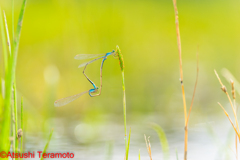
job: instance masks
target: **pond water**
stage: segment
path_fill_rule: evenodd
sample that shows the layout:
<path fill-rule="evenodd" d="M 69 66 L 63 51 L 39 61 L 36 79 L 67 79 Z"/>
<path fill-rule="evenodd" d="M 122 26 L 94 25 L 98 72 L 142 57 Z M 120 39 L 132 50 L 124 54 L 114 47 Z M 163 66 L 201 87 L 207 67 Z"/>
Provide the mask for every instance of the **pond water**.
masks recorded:
<path fill-rule="evenodd" d="M 67 128 L 60 126 L 54 128 L 54 133 L 47 152 L 58 152 L 65 153 L 67 152 L 74 153 L 74 159 L 103 160 L 124 160 L 124 126 L 122 125 L 111 123 L 103 125 L 95 125 L 88 123 L 69 122 Z M 216 119 L 216 121 L 208 121 L 203 123 L 193 124 L 189 126 L 188 160 L 200 160 L 204 159 L 211 160 L 218 160 L 233 159 L 235 155 L 234 136 L 235 136 L 232 127 L 226 118 L 222 119 Z M 150 159 L 148 155 L 144 138 L 144 134 L 150 137 L 152 156 L 153 160 L 159 160 L 163 159 L 163 155 L 157 133 L 146 124 L 146 123 L 139 121 L 139 123 L 133 123 L 128 125 L 132 130 L 129 154 L 129 160 L 138 160 L 138 154 L 140 148 L 141 160 Z M 164 129 L 169 143 L 169 160 L 176 160 L 176 152 L 177 150 L 179 159 L 183 159 L 184 135 L 184 131 L 183 127 L 176 127 Z M 47 140 L 47 135 L 42 133 L 37 134 L 28 132 L 25 136 L 26 138 L 26 151 L 42 151 Z"/>

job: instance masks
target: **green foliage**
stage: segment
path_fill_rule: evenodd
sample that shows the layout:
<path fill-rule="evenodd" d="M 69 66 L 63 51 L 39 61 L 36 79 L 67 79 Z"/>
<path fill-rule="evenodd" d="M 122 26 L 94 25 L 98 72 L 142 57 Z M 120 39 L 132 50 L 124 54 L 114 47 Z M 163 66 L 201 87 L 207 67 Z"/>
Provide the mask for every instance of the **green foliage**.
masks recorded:
<path fill-rule="evenodd" d="M 4 19 L 3 17 L 1 7 L 0 10 L 0 26 L 2 41 L 3 54 L 4 64 L 5 70 L 7 73 L 8 68 L 7 70 L 8 66 L 8 60 L 7 45 L 5 32 L 4 25 Z"/>
<path fill-rule="evenodd" d="M 167 138 L 163 129 L 158 125 L 154 123 L 152 123 L 151 126 L 157 133 L 161 144 L 164 157 L 165 160 L 169 159 L 169 147 L 168 143 Z"/>
<path fill-rule="evenodd" d="M 47 152 L 46 151 L 48 148 L 53 132 L 53 128 L 50 133 L 49 138 L 46 144 L 42 153 L 42 155 L 41 160 L 45 159 L 43 158 L 43 154 Z"/>
<path fill-rule="evenodd" d="M 14 37 L 13 42 L 12 48 L 13 54 L 11 54 L 8 59 L 7 51 L 7 47 L 6 38 L 5 34 L 2 34 L 3 44 L 5 60 L 4 62 L 5 68 L 5 96 L 3 112 L 3 117 L 4 117 L 1 125 L 2 129 L 0 135 L 1 144 L 0 145 L 0 150 L 3 151 L 8 151 L 10 146 L 9 138 L 10 132 L 10 109 L 11 107 L 13 83 L 15 79 L 15 74 L 17 58 L 20 35 L 22 27 L 23 17 L 26 4 L 26 0 L 23 0 L 23 2 L 19 16 L 18 25 L 17 24 L 16 34 L 15 32 L 16 37 Z M 2 32 L 4 32 L 3 26 L 2 11 L 0 10 L 0 24 Z M 15 119 L 15 120 L 17 124 L 17 119 Z M 14 139 L 15 137 L 17 135 L 14 135 Z M 6 30 L 8 30 L 7 27 Z M 16 97 L 15 100 L 16 102 Z"/>

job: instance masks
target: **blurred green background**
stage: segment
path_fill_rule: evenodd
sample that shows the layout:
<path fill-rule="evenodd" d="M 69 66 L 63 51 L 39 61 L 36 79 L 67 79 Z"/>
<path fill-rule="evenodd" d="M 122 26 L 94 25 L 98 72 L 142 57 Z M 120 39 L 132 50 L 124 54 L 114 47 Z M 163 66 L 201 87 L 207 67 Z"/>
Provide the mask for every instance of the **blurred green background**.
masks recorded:
<path fill-rule="evenodd" d="M 28 0 L 21 35 L 16 75 L 19 98 L 23 95 L 25 115 L 28 121 L 27 130 L 36 132 L 44 128 L 50 117 L 67 119 L 63 123 L 75 121 L 104 124 L 110 122 L 123 124 L 122 107 L 122 90 L 121 73 L 118 60 L 110 56 L 103 66 L 103 87 L 101 96 L 92 98 L 86 95 L 63 107 L 55 108 L 53 104 L 55 100 L 88 90 L 93 87 L 82 74 L 83 68 L 78 68 L 79 64 L 84 61 L 75 60 L 74 56 L 81 53 L 96 54 L 109 52 L 119 45 L 124 56 L 127 105 L 127 123 L 140 123 L 154 121 L 164 127 L 180 126 L 184 125 L 182 98 L 179 77 L 179 63 L 177 47 L 174 12 L 172 1 L 160 0 L 139 1 L 115 0 L 102 1 L 94 0 L 90 1 L 84 0 Z M 199 80 L 193 109 L 190 121 L 190 125 L 204 122 L 212 119 L 214 115 L 226 118 L 218 104 L 218 100 L 224 105 L 228 104 L 226 96 L 222 92 L 213 71 L 215 68 L 221 76 L 221 68 L 227 68 L 239 80 L 240 36 L 240 9 L 240 1 L 233 0 L 229 1 L 185 0 L 178 2 L 180 29 L 182 44 L 182 51 L 184 82 L 186 89 L 187 105 L 190 105 L 196 74 L 196 53 L 199 52 Z M 99 73 L 100 61 L 89 65 L 86 72 L 89 77 L 99 86 Z M 11 1 L 0 1 L 1 8 L 6 11 L 8 23 L 11 31 Z M 15 23 L 16 24 L 22 1 L 15 0 Z M 230 84 L 222 77 L 222 79 L 230 91 Z M 1 64 L 3 68 L 2 58 Z"/>

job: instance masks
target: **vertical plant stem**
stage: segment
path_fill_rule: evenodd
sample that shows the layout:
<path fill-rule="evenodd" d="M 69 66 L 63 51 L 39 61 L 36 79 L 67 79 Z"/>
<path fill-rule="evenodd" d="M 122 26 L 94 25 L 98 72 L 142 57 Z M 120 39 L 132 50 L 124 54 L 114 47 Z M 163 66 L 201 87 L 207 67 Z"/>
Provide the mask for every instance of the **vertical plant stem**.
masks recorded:
<path fill-rule="evenodd" d="M 12 0 L 12 40 L 14 40 L 14 0 Z"/>
<path fill-rule="evenodd" d="M 123 95 L 123 108 L 124 122 L 125 138 L 125 150 L 127 150 L 128 143 L 127 136 L 127 131 L 126 116 L 126 99 L 125 86 L 124 71 L 124 61 L 123 56 L 119 47 L 120 46 L 116 46 L 116 53 L 119 59 L 120 68 L 122 73 L 122 79 Z"/>
<path fill-rule="evenodd" d="M 188 159 L 187 158 L 187 150 L 188 140 L 188 136 L 187 119 L 187 110 L 185 94 L 183 81 L 183 77 L 182 62 L 182 58 L 181 53 L 182 55 L 181 47 L 181 43 L 179 27 L 178 8 L 177 10 L 177 7 L 176 0 L 173 0 L 175 15 L 175 22 L 176 26 L 177 40 L 178 47 L 179 59 L 180 76 L 181 87 L 182 89 L 182 93 L 183 103 L 184 111 L 185 127 L 184 150 L 184 160 Z"/>
<path fill-rule="evenodd" d="M 23 97 L 21 97 L 21 128 L 23 132 Z M 23 153 L 23 136 L 21 136 L 21 147 L 20 152 Z"/>
<path fill-rule="evenodd" d="M 124 119 L 124 123 L 125 137 L 125 144 L 127 150 L 127 133 L 126 118 L 126 99 L 125 88 L 124 75 L 124 71 L 122 71 L 122 80 L 123 94 L 123 109 Z"/>
<path fill-rule="evenodd" d="M 17 100 L 16 85 L 16 81 L 15 81 L 13 86 L 14 96 L 14 108 L 15 122 L 15 131 L 16 131 L 14 136 L 15 142 L 15 152 L 18 152 L 18 139 L 17 135 L 18 127 L 18 123 L 17 112 L 18 114 L 17 109 Z"/>
<path fill-rule="evenodd" d="M 233 102 L 234 108 L 236 112 L 236 119 L 237 117 L 237 109 L 236 102 L 235 97 L 236 99 L 235 92 L 234 82 L 235 81 L 231 80 L 230 81 L 232 88 L 232 92 Z M 237 145 L 238 141 L 237 143 L 238 138 L 236 133 L 235 136 L 235 140 L 236 154 L 236 160 L 238 160 L 238 143 Z M 237 125 L 237 120 L 235 120 L 235 125 Z"/>

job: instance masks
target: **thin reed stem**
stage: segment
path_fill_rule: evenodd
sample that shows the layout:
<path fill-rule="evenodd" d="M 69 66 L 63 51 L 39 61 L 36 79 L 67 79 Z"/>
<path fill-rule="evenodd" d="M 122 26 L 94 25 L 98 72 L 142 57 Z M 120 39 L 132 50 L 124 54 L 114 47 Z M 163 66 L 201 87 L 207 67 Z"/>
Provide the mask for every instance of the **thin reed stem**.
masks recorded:
<path fill-rule="evenodd" d="M 179 24 L 178 12 L 177 7 L 176 0 L 173 0 L 175 15 L 175 21 L 176 27 L 177 39 L 178 49 L 179 57 L 179 61 L 180 75 L 180 79 L 182 90 L 183 101 L 184 111 L 185 123 L 186 125 L 187 117 L 187 110 L 185 96 L 184 86 L 183 81 L 183 77 L 182 62 L 182 58 L 181 43 L 180 35 Z"/>
<path fill-rule="evenodd" d="M 189 110 L 188 116 L 187 119 L 185 126 L 188 126 L 188 123 L 189 119 L 193 104 L 196 91 L 197 84 L 198 82 L 199 68 L 199 63 L 198 52 L 197 55 L 197 72 L 195 84 L 192 98 L 191 103 Z"/>
<path fill-rule="evenodd" d="M 182 58 L 181 41 L 180 37 L 179 22 L 178 11 L 177 7 L 176 0 L 173 0 L 174 9 L 175 13 L 175 22 L 176 26 L 177 42 L 178 46 L 179 60 L 180 75 L 180 79 L 182 91 L 183 104 L 184 110 L 185 127 L 184 145 L 184 160 L 188 159 L 187 158 L 187 154 L 188 138 L 188 130 L 187 125 L 186 125 L 188 120 L 187 119 L 187 110 L 185 94 L 184 88 L 183 77 L 182 62 Z"/>
<path fill-rule="evenodd" d="M 124 123 L 125 137 L 125 144 L 127 148 L 127 131 L 126 116 L 126 97 L 125 88 L 124 75 L 124 71 L 122 71 L 122 80 L 123 94 L 123 109 L 124 119 Z"/>

